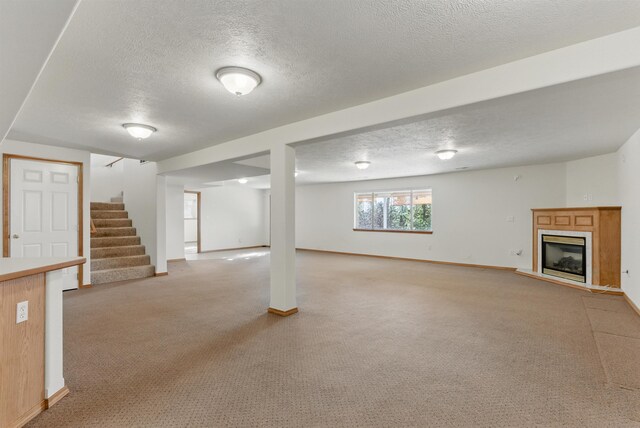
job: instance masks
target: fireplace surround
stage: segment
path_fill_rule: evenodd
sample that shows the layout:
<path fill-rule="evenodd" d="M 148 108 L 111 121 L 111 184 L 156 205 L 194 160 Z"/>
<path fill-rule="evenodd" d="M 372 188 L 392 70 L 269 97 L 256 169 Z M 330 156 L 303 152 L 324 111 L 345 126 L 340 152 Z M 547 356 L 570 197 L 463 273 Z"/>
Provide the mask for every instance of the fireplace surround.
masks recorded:
<path fill-rule="evenodd" d="M 584 207 L 582 208 L 555 208 L 533 209 L 533 256 L 532 271 L 542 279 L 546 277 L 584 286 L 597 286 L 613 288 L 620 288 L 621 262 L 621 207 Z M 549 242 L 550 246 L 545 243 L 543 235 L 556 236 L 556 240 L 565 240 L 564 244 L 560 242 Z M 570 247 L 569 243 L 583 248 Z M 546 259 L 547 255 L 551 256 L 548 264 Z M 576 240 L 565 238 L 582 238 Z"/>

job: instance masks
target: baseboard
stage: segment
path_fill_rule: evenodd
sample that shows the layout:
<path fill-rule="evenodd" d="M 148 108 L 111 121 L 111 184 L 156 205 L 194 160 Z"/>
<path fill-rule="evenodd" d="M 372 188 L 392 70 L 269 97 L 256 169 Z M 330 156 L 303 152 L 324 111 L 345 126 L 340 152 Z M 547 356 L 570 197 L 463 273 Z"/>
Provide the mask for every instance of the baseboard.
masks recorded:
<path fill-rule="evenodd" d="M 210 250 L 201 251 L 200 253 L 207 253 L 222 252 L 226 251 L 243 250 L 247 249 L 260 248 L 268 247 L 270 246 L 262 245 L 255 245 L 253 246 L 241 247 L 229 248 Z"/>
<path fill-rule="evenodd" d="M 157 277 L 163 276 L 167 276 L 168 274 L 168 272 L 156 272 L 155 275 Z"/>
<path fill-rule="evenodd" d="M 52 396 L 45 400 L 46 404 L 46 409 L 49 409 L 67 395 L 68 395 L 70 391 L 66 385 L 65 386 L 55 393 Z"/>
<path fill-rule="evenodd" d="M 375 255 L 359 253 L 343 252 L 324 250 L 301 248 L 296 249 L 300 251 L 316 252 L 332 254 L 356 256 L 378 258 L 385 259 L 420 262 L 456 266 L 500 270 L 515 272 L 517 268 L 513 267 L 498 266 L 475 264 L 471 264 L 424 259 L 409 258 L 390 256 Z"/>
<path fill-rule="evenodd" d="M 38 415 L 44 411 L 47 407 L 46 400 L 44 400 L 39 403 L 30 409 L 24 414 L 19 417 L 13 424 L 8 427 L 14 428 L 18 428 L 22 427 Z"/>
<path fill-rule="evenodd" d="M 80 288 L 92 288 L 92 284 L 90 283 L 86 284 L 84 284 L 79 287 Z"/>
<path fill-rule="evenodd" d="M 171 259 L 167 259 L 167 262 L 173 262 L 186 261 L 186 258 L 182 257 L 184 258 L 177 258 Z"/>
<path fill-rule="evenodd" d="M 624 294 L 624 298 L 633 310 L 635 311 L 638 316 L 640 316 L 640 308 L 626 295 L 628 294 Z"/>
<path fill-rule="evenodd" d="M 268 313 L 270 313 L 284 317 L 286 317 L 294 314 L 298 312 L 298 308 L 297 307 L 286 311 L 279 310 L 271 307 L 268 308 Z"/>

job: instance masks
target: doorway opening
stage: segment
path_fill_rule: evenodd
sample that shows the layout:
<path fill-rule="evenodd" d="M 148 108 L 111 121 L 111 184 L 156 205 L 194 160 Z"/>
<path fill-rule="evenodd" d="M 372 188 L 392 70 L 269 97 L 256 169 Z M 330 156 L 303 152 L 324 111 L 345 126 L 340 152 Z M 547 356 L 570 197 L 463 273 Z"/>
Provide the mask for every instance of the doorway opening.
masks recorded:
<path fill-rule="evenodd" d="M 184 236 L 185 254 L 195 254 L 201 252 L 201 234 L 200 230 L 201 200 L 201 193 L 196 191 L 184 191 Z"/>

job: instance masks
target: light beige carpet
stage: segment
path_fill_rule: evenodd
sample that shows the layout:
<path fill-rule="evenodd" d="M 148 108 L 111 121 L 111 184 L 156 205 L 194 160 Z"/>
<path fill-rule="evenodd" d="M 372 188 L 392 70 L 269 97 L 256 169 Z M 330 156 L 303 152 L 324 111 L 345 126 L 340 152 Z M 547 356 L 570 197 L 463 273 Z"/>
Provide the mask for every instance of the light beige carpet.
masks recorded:
<path fill-rule="evenodd" d="M 639 327 L 637 318 L 619 297 L 593 295 L 523 277 L 509 272 L 360 257 L 298 252 L 298 300 L 300 313 L 287 318 L 267 314 L 269 258 L 263 251 L 246 257 L 251 251 L 224 258 L 172 263 L 169 276 L 101 286 L 65 294 L 65 377 L 72 394 L 31 422 L 32 427 L 180 427 L 184 426 L 365 427 L 381 426 L 488 427 L 557 426 L 617 427 L 640 426 L 640 391 L 634 377 L 640 372 Z"/>

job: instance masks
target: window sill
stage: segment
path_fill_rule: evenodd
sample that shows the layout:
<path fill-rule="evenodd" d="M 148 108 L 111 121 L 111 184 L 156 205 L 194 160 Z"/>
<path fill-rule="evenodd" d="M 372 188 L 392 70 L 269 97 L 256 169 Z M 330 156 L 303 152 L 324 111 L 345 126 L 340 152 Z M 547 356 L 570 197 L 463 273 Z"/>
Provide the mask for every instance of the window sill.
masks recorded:
<path fill-rule="evenodd" d="M 391 230 L 369 229 L 358 229 L 354 228 L 353 231 L 362 232 L 373 232 L 394 233 L 398 233 L 419 234 L 433 234 L 433 231 L 426 231 L 404 230 Z"/>

